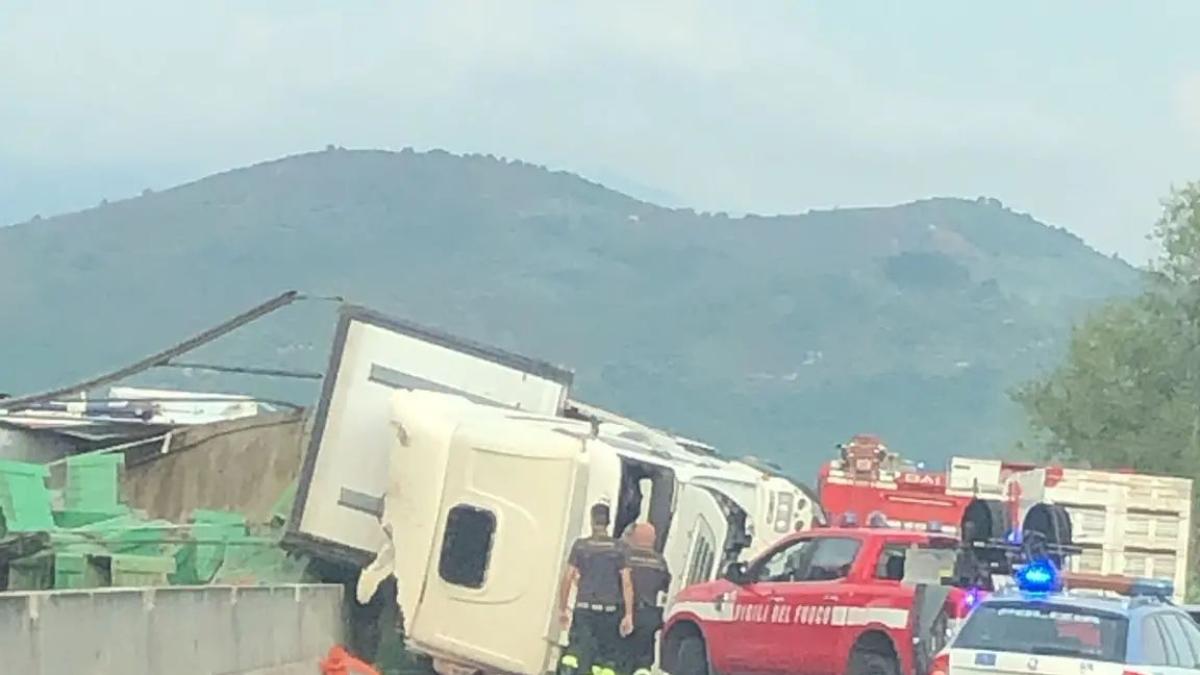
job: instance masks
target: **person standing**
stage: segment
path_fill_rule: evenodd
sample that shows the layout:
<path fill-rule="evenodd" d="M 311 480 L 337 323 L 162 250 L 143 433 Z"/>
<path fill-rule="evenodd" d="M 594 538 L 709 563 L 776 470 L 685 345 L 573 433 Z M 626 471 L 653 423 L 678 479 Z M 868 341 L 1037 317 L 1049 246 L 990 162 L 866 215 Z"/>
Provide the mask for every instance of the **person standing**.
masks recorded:
<path fill-rule="evenodd" d="M 559 675 L 614 675 L 620 651 L 620 637 L 632 626 L 633 586 L 625 548 L 609 534 L 610 510 L 607 504 L 597 503 L 591 507 L 590 516 L 592 531 L 590 536 L 576 540 L 571 549 L 560 596 L 560 611 L 562 623 L 569 625 L 568 645 L 560 661 Z M 572 589 L 577 592 L 573 612 L 567 609 Z"/>
<path fill-rule="evenodd" d="M 657 534 L 654 526 L 648 523 L 638 523 L 633 528 L 626 541 L 626 557 L 633 585 L 633 622 L 622 633 L 627 636 L 624 642 L 622 671 L 626 674 L 639 675 L 650 675 L 655 660 L 657 635 L 663 624 L 663 608 L 671 581 L 671 575 L 666 561 L 656 549 Z"/>

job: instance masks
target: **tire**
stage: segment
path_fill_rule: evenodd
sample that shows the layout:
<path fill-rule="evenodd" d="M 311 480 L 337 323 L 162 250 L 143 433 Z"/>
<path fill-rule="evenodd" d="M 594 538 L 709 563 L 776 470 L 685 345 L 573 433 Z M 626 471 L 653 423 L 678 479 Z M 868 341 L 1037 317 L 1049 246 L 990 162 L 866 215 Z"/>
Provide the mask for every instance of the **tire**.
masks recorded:
<path fill-rule="evenodd" d="M 876 653 L 859 649 L 852 652 L 846 675 L 899 675 L 899 667 L 894 658 Z"/>
<path fill-rule="evenodd" d="M 701 638 L 696 636 L 688 636 L 681 640 L 678 648 L 674 666 L 671 675 L 710 675 L 710 671 L 705 644 Z"/>

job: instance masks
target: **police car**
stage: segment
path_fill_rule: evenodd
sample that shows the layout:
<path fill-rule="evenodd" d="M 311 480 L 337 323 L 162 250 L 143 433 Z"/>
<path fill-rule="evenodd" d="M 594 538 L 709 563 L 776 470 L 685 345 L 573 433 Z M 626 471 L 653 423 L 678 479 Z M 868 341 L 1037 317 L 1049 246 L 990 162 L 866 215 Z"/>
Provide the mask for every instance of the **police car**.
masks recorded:
<path fill-rule="evenodd" d="M 935 657 L 929 675 L 1170 675 L 1200 672 L 1200 628 L 1187 611 L 1169 602 L 1173 589 L 1171 582 L 1123 577 L 1060 574 L 1052 563 L 1035 560 L 1016 571 L 1014 587 L 980 600 L 946 648 Z M 1122 594 L 1116 597 L 1100 595 L 1096 591 Z"/>

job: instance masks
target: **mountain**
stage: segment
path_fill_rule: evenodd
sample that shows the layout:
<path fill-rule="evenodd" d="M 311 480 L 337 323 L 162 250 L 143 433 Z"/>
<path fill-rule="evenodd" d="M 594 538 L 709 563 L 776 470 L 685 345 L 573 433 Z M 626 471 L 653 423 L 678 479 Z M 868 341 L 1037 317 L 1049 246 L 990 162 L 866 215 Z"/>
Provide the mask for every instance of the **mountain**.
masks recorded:
<path fill-rule="evenodd" d="M 737 452 L 765 456 L 806 475 L 855 432 L 877 432 L 904 454 L 936 464 L 954 453 L 994 453 L 1009 448 L 1023 422 L 1005 393 L 1014 385 L 1059 358 L 1072 321 L 1102 299 L 1136 290 L 1139 274 L 1123 262 L 1097 254 L 1075 236 L 1010 210 L 994 199 L 930 199 L 887 208 L 842 209 L 787 216 L 738 218 L 654 206 L 567 173 L 491 156 L 328 149 L 214 175 L 192 183 L 62 216 L 0 228 L 0 311 L 5 360 L 0 370 L 0 391 L 20 393 L 69 382 L 138 358 L 231 316 L 284 289 L 334 295 L 404 318 L 574 368 L 577 397 Z M 336 306 L 311 301 L 285 311 L 207 348 L 187 360 L 323 370 Z M 312 399 L 315 385 L 163 369 L 138 380 L 146 383 Z"/>

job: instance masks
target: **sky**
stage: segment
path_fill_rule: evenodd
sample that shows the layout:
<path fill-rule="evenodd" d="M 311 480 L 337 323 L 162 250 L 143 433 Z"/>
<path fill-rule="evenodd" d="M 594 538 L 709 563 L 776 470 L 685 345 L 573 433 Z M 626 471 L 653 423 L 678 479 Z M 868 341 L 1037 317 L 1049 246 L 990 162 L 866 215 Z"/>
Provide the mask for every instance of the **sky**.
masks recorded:
<path fill-rule="evenodd" d="M 1200 4 L 1191 0 L 1148 2 L 888 2 L 884 1 L 626 2 L 429 1 L 381 2 L 123 0 L 115 3 L 6 0 L 0 3 L 0 225 L 70 211 L 203 177 L 211 173 L 334 144 L 350 148 L 433 148 L 500 155 L 573 171 L 651 201 L 733 213 L 792 213 L 831 207 L 893 204 L 931 196 L 994 197 L 1015 209 L 1076 232 L 1097 249 L 1140 264 L 1156 250 L 1147 236 L 1169 187 L 1200 178 Z"/>

